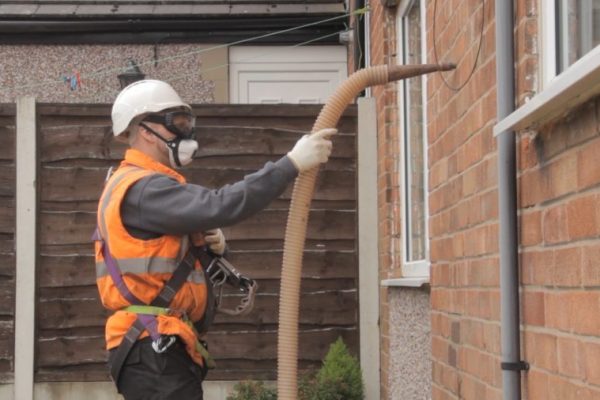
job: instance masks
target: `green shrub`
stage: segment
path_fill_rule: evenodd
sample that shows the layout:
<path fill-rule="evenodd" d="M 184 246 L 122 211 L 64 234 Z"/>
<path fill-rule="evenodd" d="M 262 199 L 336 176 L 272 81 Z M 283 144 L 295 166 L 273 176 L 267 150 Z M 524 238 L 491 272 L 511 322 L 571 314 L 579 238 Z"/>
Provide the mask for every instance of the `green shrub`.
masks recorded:
<path fill-rule="evenodd" d="M 363 400 L 363 385 L 359 361 L 350 354 L 343 341 L 340 337 L 336 342 L 331 345 L 321 368 L 316 372 L 309 372 L 300 377 L 298 385 L 298 400 Z M 277 400 L 277 394 L 275 389 L 266 388 L 262 382 L 247 381 L 238 384 L 233 388 L 237 391 L 234 395 L 227 397 L 227 400 Z"/>
<path fill-rule="evenodd" d="M 276 390 L 271 388 L 265 387 L 264 382 L 250 381 L 243 381 L 234 385 L 234 393 L 228 396 L 226 400 L 277 400 L 277 395 Z"/>
<path fill-rule="evenodd" d="M 316 375 L 317 371 L 313 370 L 304 372 L 299 378 L 298 385 L 298 400 L 311 400 L 315 394 L 316 380 Z"/>
<path fill-rule="evenodd" d="M 338 338 L 336 342 L 332 344 L 326 356 L 322 367 L 316 375 L 317 388 L 316 395 L 311 400 L 363 400 L 363 385 L 360 365 L 357 359 L 350 354 L 342 339 Z"/>

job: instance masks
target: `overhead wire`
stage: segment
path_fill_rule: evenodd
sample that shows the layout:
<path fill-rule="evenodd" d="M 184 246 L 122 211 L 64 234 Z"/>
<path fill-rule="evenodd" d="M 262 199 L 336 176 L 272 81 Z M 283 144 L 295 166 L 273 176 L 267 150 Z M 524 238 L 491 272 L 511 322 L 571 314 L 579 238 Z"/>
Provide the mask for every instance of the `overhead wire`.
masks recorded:
<path fill-rule="evenodd" d="M 305 28 L 322 24 L 351 16 L 364 14 L 370 11 L 368 7 L 365 7 L 340 15 L 289 28 L 235 41 L 206 48 L 164 57 L 143 62 L 137 65 L 142 66 L 151 64 L 160 61 L 162 62 L 199 54 L 255 41 L 262 39 L 279 35 Z M 124 72 L 127 67 L 120 67 L 116 68 L 103 68 L 87 73 L 80 73 L 82 81 L 91 80 L 98 77 L 113 74 L 117 72 Z M 4 88 L 4 90 L 21 90 L 35 88 L 43 86 L 60 84 L 64 83 L 63 79 L 50 79 L 32 84 Z"/>
<path fill-rule="evenodd" d="M 164 80 L 170 83 L 177 81 L 181 79 L 193 76 L 200 76 L 205 73 L 211 71 L 230 66 L 237 63 L 224 63 L 206 68 L 201 68 L 196 71 L 178 75 L 169 78 Z M 325 39 L 329 37 L 339 35 L 342 31 L 339 31 L 331 33 L 325 35 L 292 45 L 286 46 L 281 46 L 278 48 L 294 48 L 299 47 L 315 42 Z M 256 55 L 252 57 L 245 58 L 240 62 L 245 62 L 254 60 L 271 55 L 278 53 L 275 51 L 269 51 Z M 219 81 L 216 79 L 210 79 L 210 81 Z"/>

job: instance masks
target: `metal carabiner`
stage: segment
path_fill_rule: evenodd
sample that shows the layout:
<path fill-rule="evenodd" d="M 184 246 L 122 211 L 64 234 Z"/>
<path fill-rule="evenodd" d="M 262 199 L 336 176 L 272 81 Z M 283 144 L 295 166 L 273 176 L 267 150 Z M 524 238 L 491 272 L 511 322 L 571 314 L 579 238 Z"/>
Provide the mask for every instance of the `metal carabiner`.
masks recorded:
<path fill-rule="evenodd" d="M 166 336 L 167 335 L 162 335 L 157 339 L 153 341 L 152 342 L 152 347 L 155 352 L 159 354 L 165 352 L 170 346 L 174 344 L 176 340 L 176 336 L 172 335 Z"/>

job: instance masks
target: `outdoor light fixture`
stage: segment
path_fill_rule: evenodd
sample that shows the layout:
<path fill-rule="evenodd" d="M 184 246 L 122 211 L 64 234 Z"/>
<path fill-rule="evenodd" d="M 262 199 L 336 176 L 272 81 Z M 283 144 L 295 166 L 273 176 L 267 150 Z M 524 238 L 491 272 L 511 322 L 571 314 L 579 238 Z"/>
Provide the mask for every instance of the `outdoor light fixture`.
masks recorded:
<path fill-rule="evenodd" d="M 142 73 L 140 69 L 135 62 L 131 59 L 129 59 L 125 71 L 117 76 L 119 80 L 121 88 L 122 89 L 134 82 L 145 79 L 145 74 Z"/>

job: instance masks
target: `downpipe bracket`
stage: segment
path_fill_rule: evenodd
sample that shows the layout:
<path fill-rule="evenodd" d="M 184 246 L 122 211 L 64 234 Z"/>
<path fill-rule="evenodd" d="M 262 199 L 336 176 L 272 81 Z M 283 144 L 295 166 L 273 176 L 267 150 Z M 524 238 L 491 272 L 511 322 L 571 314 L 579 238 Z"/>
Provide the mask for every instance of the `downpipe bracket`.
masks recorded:
<path fill-rule="evenodd" d="M 530 369 L 530 365 L 528 362 L 524 361 L 519 361 L 521 362 L 502 362 L 501 365 L 501 369 L 505 371 L 527 371 Z"/>

